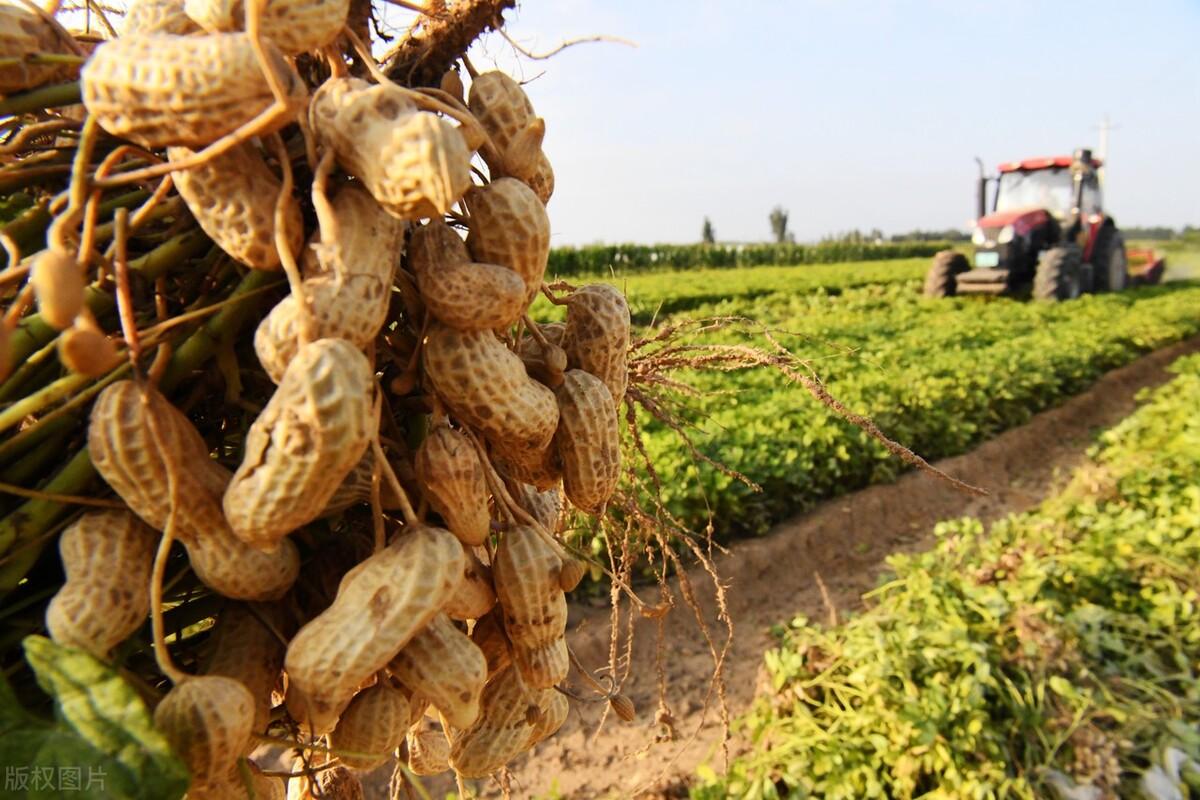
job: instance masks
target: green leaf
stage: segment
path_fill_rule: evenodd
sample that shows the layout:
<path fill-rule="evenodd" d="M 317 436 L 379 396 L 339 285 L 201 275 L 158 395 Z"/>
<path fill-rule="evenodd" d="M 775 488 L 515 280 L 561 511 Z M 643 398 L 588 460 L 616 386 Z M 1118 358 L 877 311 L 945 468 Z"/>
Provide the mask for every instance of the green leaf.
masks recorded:
<path fill-rule="evenodd" d="M 54 698 L 59 721 L 54 724 L 33 717 L 20 708 L 8 684 L 0 686 L 0 722 L 5 734 L 0 742 L 0 763 L 6 766 L 6 789 L 26 798 L 58 797 L 162 800 L 182 796 L 188 784 L 188 772 L 171 750 L 165 738 L 154 727 L 150 713 L 137 693 L 115 670 L 84 651 L 60 646 L 45 637 L 29 636 L 23 642 L 27 658 L 42 688 Z"/>

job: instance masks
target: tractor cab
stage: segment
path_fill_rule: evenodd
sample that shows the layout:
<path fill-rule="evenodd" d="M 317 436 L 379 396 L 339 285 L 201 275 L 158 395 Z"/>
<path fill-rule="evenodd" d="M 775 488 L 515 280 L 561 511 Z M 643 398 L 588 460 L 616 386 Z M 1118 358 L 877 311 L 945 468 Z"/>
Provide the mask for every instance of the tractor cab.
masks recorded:
<path fill-rule="evenodd" d="M 970 257 L 949 250 L 937 255 L 927 277 L 925 295 L 939 297 L 957 294 L 1027 294 L 1046 300 L 1071 299 L 1086 291 L 1119 291 L 1126 286 L 1126 259 L 1124 243 L 1112 219 L 1104 213 L 1098 171 L 1102 163 L 1084 148 L 1072 155 L 1029 159 L 999 165 L 996 176 L 979 175 L 977 217 L 972 234 L 973 252 Z"/>

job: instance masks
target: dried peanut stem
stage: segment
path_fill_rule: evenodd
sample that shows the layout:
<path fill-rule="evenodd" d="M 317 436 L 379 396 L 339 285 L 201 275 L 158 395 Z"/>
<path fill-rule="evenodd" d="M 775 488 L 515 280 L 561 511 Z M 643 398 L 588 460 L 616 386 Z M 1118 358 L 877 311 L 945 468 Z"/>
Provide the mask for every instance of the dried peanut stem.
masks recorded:
<path fill-rule="evenodd" d="M 122 333 L 127 346 L 130 363 L 136 374 L 139 367 L 141 347 L 134 311 L 127 258 L 127 239 L 129 214 L 127 209 L 122 208 L 117 211 L 115 217 L 115 253 L 114 268 L 116 280 L 116 293 L 118 310 Z"/>
<path fill-rule="evenodd" d="M 167 475 L 169 508 L 167 521 L 155 555 L 150 588 L 153 641 L 156 662 L 159 668 L 174 684 L 178 684 L 187 677 L 174 663 L 165 642 L 163 615 L 163 583 L 167 561 L 175 536 L 179 503 L 178 488 L 178 475 L 173 453 L 165 444 L 158 425 L 159 420 L 148 399 L 147 389 L 143 389 L 142 400 L 143 417 L 166 468 Z"/>
<path fill-rule="evenodd" d="M 411 504 L 407 493 L 404 489 L 387 459 L 377 435 L 372 438 L 371 446 L 382 471 L 382 475 L 387 479 L 389 486 L 396 495 L 406 524 L 413 525 L 419 523 L 419 518 Z"/>
<path fill-rule="evenodd" d="M 304 295 L 302 277 L 287 240 L 287 211 L 293 185 L 293 173 L 290 161 L 281 137 L 277 133 L 268 138 L 280 163 L 282 174 L 282 184 L 274 206 L 274 238 L 281 265 L 287 277 L 292 295 L 295 299 L 300 316 L 298 330 L 300 346 L 312 340 L 314 323 L 311 310 Z"/>

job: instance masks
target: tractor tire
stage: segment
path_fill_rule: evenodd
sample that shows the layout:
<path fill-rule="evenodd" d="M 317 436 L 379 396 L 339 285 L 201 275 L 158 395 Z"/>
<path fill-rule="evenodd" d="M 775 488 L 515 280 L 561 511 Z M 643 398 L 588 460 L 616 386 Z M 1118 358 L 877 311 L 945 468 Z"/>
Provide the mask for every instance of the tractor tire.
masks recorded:
<path fill-rule="evenodd" d="M 1113 226 L 1107 224 L 1097 235 L 1097 239 L 1093 248 L 1092 261 L 1094 268 L 1094 284 L 1096 292 L 1119 292 L 1127 288 L 1129 282 L 1128 263 L 1125 244 L 1122 234 Z"/>
<path fill-rule="evenodd" d="M 947 250 L 936 254 L 926 277 L 923 293 L 926 298 L 942 298 L 954 296 L 957 290 L 957 275 L 969 270 L 970 266 L 965 256 L 957 251 Z"/>
<path fill-rule="evenodd" d="M 1033 287 L 1033 295 L 1035 299 L 1054 302 L 1075 299 L 1080 295 L 1082 288 L 1081 272 L 1082 260 L 1080 249 L 1074 245 L 1062 245 L 1045 250 L 1039 255 L 1038 264 Z"/>

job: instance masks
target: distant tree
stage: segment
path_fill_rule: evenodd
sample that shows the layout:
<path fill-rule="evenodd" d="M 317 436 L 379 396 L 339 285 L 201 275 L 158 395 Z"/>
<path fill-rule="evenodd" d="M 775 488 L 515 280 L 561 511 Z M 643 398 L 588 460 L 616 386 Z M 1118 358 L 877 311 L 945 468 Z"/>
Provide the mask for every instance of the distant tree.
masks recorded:
<path fill-rule="evenodd" d="M 789 213 L 780 206 L 775 206 L 772 210 L 769 216 L 770 223 L 775 242 L 780 244 L 794 241 L 794 237 L 787 230 L 788 219 Z"/>
<path fill-rule="evenodd" d="M 706 216 L 703 221 L 702 234 L 702 242 L 705 244 L 716 244 L 715 231 L 710 219 Z"/>

